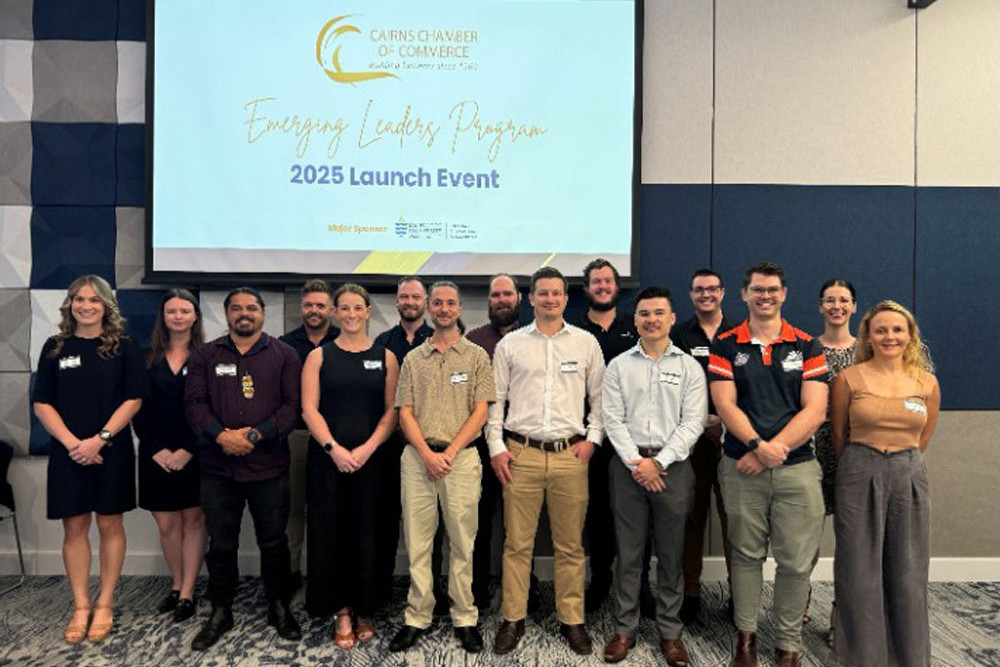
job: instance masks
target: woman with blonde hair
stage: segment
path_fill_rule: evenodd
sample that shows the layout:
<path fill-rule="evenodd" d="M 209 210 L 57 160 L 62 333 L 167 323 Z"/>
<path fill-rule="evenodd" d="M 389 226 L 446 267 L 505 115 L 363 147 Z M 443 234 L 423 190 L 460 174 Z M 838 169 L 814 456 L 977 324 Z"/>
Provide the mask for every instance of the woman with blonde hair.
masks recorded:
<path fill-rule="evenodd" d="M 940 390 L 912 313 L 894 301 L 881 301 L 865 314 L 859 326 L 855 364 L 841 371 L 832 388 L 831 419 L 833 442 L 839 461 L 836 484 L 836 510 L 835 597 L 837 601 L 835 651 L 844 665 L 922 667 L 931 664 L 927 602 L 930 502 L 926 468 L 922 456 L 935 430 L 940 404 Z"/>
<path fill-rule="evenodd" d="M 189 354 L 204 344 L 202 317 L 198 301 L 192 293 L 183 289 L 170 289 L 162 298 L 146 356 L 148 395 L 134 421 L 134 426 L 139 439 L 139 506 L 151 512 L 158 527 L 162 550 L 172 577 L 171 591 L 159 604 L 158 613 L 172 613 L 174 622 L 182 622 L 195 614 L 194 587 L 204 559 L 207 538 L 200 498 L 200 472 L 197 457 L 197 437 L 185 419 L 184 394 Z"/>
<path fill-rule="evenodd" d="M 52 438 L 48 463 L 47 498 L 47 518 L 63 520 L 63 557 L 76 608 L 63 636 L 73 645 L 88 639 L 94 643 L 106 639 L 113 625 L 113 597 L 124 559 L 126 545 L 122 514 L 136 507 L 134 447 L 128 425 L 140 406 L 144 391 L 144 368 L 137 343 L 124 334 L 124 322 L 110 285 L 100 276 L 84 275 L 71 282 L 61 309 L 60 331 L 46 341 L 40 357 L 33 398 L 35 414 Z M 94 513 L 100 534 L 100 593 L 92 610 L 89 594 L 91 552 L 88 534 Z"/>

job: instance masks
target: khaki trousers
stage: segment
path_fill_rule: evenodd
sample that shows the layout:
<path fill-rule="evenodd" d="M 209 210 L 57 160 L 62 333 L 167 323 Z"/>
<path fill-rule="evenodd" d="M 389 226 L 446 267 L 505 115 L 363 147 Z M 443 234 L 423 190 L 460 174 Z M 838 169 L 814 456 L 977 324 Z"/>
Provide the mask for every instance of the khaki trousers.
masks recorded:
<path fill-rule="evenodd" d="M 728 522 L 728 530 L 732 551 L 731 584 L 736 626 L 739 630 L 756 632 L 763 581 L 763 568 L 769 545 L 777 566 L 774 585 L 773 614 L 776 648 L 788 651 L 800 651 L 802 620 L 810 589 L 810 576 L 820 541 L 825 510 L 821 487 L 821 469 L 815 460 L 768 469 L 756 475 L 746 475 L 737 470 L 735 460 L 724 454 L 718 468 Z"/>
<path fill-rule="evenodd" d="M 547 502 L 554 552 L 556 610 L 558 619 L 565 624 L 584 624 L 584 597 L 586 561 L 582 543 L 582 535 L 588 500 L 588 465 L 575 457 L 571 448 L 558 453 L 546 453 L 508 439 L 506 444 L 513 457 L 510 463 L 513 480 L 503 491 L 506 536 L 503 557 L 501 614 L 506 621 L 517 621 L 526 618 L 531 562 L 540 512 L 543 500 Z"/>
<path fill-rule="evenodd" d="M 478 504 L 481 492 L 482 467 L 476 448 L 464 448 L 453 461 L 451 472 L 439 480 L 429 480 L 423 460 L 412 446 L 406 446 L 401 457 L 401 485 L 403 528 L 411 580 L 404 617 L 406 625 L 424 629 L 431 626 L 435 602 L 431 561 L 434 537 L 438 526 L 438 503 L 444 518 L 450 549 L 448 594 L 451 600 L 450 616 L 455 627 L 475 626 L 478 620 L 478 610 L 473 601 L 472 586 L 473 547 L 478 527 Z"/>

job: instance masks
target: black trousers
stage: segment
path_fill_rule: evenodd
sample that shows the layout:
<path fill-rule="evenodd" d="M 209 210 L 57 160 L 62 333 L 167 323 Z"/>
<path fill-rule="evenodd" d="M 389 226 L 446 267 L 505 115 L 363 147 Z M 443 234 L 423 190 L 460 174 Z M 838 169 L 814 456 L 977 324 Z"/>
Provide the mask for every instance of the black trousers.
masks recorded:
<path fill-rule="evenodd" d="M 214 606 L 231 606 L 236 592 L 239 577 L 238 556 L 240 529 L 245 507 L 249 507 L 261 560 L 260 569 L 268 601 L 288 600 L 289 594 L 290 555 L 286 533 L 289 510 L 289 477 L 287 470 L 276 478 L 262 481 L 243 482 L 230 478 L 203 472 L 201 478 L 201 499 L 210 545 L 206 557 L 209 576 L 207 596 Z"/>
<path fill-rule="evenodd" d="M 376 524 L 378 530 L 376 578 L 378 585 L 377 607 L 388 603 L 392 596 L 392 579 L 396 564 L 401 522 L 401 454 L 405 445 L 401 434 L 397 431 L 391 436 L 377 449 L 370 463 L 375 463 L 380 478 L 379 491 L 379 500 L 376 511 L 379 518 Z"/>
<path fill-rule="evenodd" d="M 492 572 L 492 540 L 495 514 L 502 495 L 502 487 L 491 466 L 491 459 L 488 447 L 484 438 L 480 438 L 475 442 L 482 464 L 482 472 L 481 495 L 478 508 L 478 530 L 474 544 L 473 571 L 473 593 L 477 606 L 482 607 L 489 603 Z"/>
<path fill-rule="evenodd" d="M 591 581 L 598 581 L 607 584 L 611 582 L 613 572 L 612 568 L 616 553 L 615 527 L 609 489 L 609 465 L 616 452 L 610 442 L 606 439 L 602 446 L 597 446 L 589 464 L 588 472 L 589 480 L 589 499 L 585 522 L 586 544 L 590 561 Z"/>

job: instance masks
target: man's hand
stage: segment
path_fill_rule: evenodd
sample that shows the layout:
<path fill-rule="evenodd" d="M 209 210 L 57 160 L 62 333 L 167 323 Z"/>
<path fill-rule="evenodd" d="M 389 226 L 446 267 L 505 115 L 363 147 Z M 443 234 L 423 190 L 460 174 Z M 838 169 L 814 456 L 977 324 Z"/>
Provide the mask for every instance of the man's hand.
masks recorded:
<path fill-rule="evenodd" d="M 757 459 L 763 464 L 769 468 L 773 468 L 779 466 L 786 460 L 788 453 L 788 447 L 777 441 L 764 441 L 762 440 L 755 451 Z"/>
<path fill-rule="evenodd" d="M 595 446 L 593 442 L 584 440 L 584 441 L 579 442 L 572 446 L 574 456 L 582 462 L 587 463 L 592 456 L 595 450 Z"/>
<path fill-rule="evenodd" d="M 504 488 L 513 482 L 513 476 L 510 470 L 509 465 L 513 458 L 512 454 L 507 450 L 492 457 L 491 458 L 491 465 L 498 480 Z"/>
<path fill-rule="evenodd" d="M 655 493 L 662 492 L 665 488 L 664 478 L 666 474 L 657 467 L 652 458 L 641 458 L 629 462 L 635 466 L 631 477 L 646 490 Z"/>
<path fill-rule="evenodd" d="M 429 450 L 423 458 L 428 478 L 432 480 L 437 480 L 441 479 L 451 472 L 452 462 L 450 456 L 446 453 L 438 453 Z"/>
<path fill-rule="evenodd" d="M 186 465 L 193 459 L 193 455 L 185 449 L 180 448 L 169 454 L 167 461 L 168 470 L 177 471 L 183 470 Z"/>
<path fill-rule="evenodd" d="M 163 448 L 157 452 L 152 456 L 152 460 L 160 466 L 165 472 L 172 472 L 173 470 L 170 464 L 172 453 L 169 449 Z"/>
<path fill-rule="evenodd" d="M 254 445 L 246 437 L 246 433 L 250 430 L 248 426 L 241 429 L 227 429 L 220 433 L 216 440 L 225 453 L 232 456 L 244 456 L 250 453 L 254 450 Z"/>
<path fill-rule="evenodd" d="M 749 475 L 756 475 L 767 468 L 758 458 L 755 452 L 752 451 L 747 453 L 737 461 L 736 466 L 739 472 Z"/>

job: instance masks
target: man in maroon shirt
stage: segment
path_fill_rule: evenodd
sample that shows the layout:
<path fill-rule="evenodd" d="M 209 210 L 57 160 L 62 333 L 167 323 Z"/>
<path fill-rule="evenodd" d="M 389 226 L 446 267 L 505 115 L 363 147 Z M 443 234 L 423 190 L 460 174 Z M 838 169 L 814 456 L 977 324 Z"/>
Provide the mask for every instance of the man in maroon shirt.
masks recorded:
<path fill-rule="evenodd" d="M 212 603 L 212 613 L 192 643 L 193 650 L 206 650 L 234 625 L 231 607 L 237 589 L 239 534 L 245 506 L 249 506 L 261 555 L 261 572 L 268 600 L 267 620 L 284 640 L 300 640 L 302 631 L 289 610 L 290 558 L 286 532 L 289 509 L 289 455 L 286 436 L 293 428 L 300 410 L 300 381 L 301 363 L 294 349 L 263 332 L 264 304 L 258 290 L 242 286 L 230 291 L 224 302 L 229 333 L 196 350 L 189 359 L 185 398 L 188 421 L 201 440 L 202 502 L 210 543 L 206 561 L 209 571 L 208 596 Z"/>

